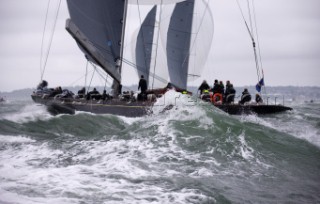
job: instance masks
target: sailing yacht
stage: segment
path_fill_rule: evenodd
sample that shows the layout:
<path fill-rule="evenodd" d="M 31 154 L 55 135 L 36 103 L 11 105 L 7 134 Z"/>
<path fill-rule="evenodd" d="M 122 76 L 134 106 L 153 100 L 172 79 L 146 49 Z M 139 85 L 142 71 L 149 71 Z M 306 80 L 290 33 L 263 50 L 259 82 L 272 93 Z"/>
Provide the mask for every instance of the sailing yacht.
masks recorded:
<path fill-rule="evenodd" d="M 72 114 L 78 111 L 82 111 L 105 114 L 106 113 L 131 117 L 141 116 L 150 113 L 151 107 L 155 103 L 156 99 L 166 92 L 169 87 L 165 87 L 164 84 L 170 84 L 170 88 L 174 86 L 177 91 L 186 91 L 187 85 L 189 53 L 192 33 L 191 31 L 194 15 L 193 13 L 195 2 L 194 0 L 183 1 L 179 0 L 167 0 L 137 1 L 131 0 L 130 3 L 158 4 L 160 9 L 174 8 L 167 24 L 168 31 L 154 30 L 162 17 L 159 13 L 158 21 L 156 21 L 157 7 L 153 8 L 148 15 L 145 22 L 150 21 L 152 33 L 145 33 L 149 38 L 148 43 L 152 45 L 156 38 L 160 42 L 160 32 L 164 35 L 167 48 L 166 56 L 171 56 L 166 66 L 161 67 L 154 61 L 158 58 L 155 52 L 147 52 L 146 41 L 143 35 L 139 37 L 143 41 L 142 45 L 137 39 L 136 55 L 137 63 L 135 66 L 139 74 L 143 73 L 148 80 L 149 88 L 147 92 L 147 96 L 140 100 L 131 93 L 123 95 L 121 89 L 123 63 L 128 63 L 123 56 L 124 48 L 123 44 L 125 36 L 125 31 L 127 19 L 128 0 L 121 1 L 117 0 L 95 0 L 94 2 L 85 0 L 67 0 L 70 17 L 66 22 L 66 29 L 74 39 L 85 56 L 86 59 L 102 68 L 109 76 L 113 78 L 112 90 L 112 99 L 102 101 L 83 98 L 52 96 L 40 90 L 33 93 L 31 97 L 36 102 L 46 105 L 49 112 L 53 114 L 65 113 Z M 167 6 L 167 3 L 177 3 L 173 6 Z M 140 27 L 145 28 L 146 23 Z M 158 48 L 152 49 L 157 52 Z M 170 76 L 165 76 L 167 72 Z"/>
<path fill-rule="evenodd" d="M 203 0 L 110 0 L 97 0 L 93 1 L 81 0 L 67 0 L 70 17 L 66 22 L 66 29 L 74 39 L 88 61 L 98 66 L 113 79 L 112 88 L 112 96 L 105 100 L 97 100 L 88 98 L 66 97 L 53 96 L 40 90 L 33 93 L 31 97 L 36 102 L 46 105 L 49 112 L 53 114 L 58 114 L 62 113 L 73 114 L 77 111 L 91 112 L 97 114 L 112 114 L 130 117 L 137 117 L 151 113 L 152 107 L 158 98 L 162 96 L 168 89 L 173 88 L 177 91 L 192 94 L 187 89 L 187 83 L 194 78 L 199 77 L 206 61 L 211 47 L 213 36 L 213 17 L 207 1 Z M 129 3 L 134 4 L 146 4 L 153 5 L 133 37 L 135 42 L 133 54 L 135 62 L 130 61 L 124 57 L 124 41 L 126 37 L 127 12 Z M 149 88 L 143 97 L 139 97 L 132 92 L 122 93 L 122 72 L 125 64 L 133 66 L 137 71 L 138 76 L 144 75 Z M 267 105 L 259 106 L 255 105 L 229 104 L 218 104 L 210 100 L 209 103 L 231 114 L 238 114 L 254 112 L 259 113 L 270 113 L 279 112 L 291 109 L 285 106 Z"/>

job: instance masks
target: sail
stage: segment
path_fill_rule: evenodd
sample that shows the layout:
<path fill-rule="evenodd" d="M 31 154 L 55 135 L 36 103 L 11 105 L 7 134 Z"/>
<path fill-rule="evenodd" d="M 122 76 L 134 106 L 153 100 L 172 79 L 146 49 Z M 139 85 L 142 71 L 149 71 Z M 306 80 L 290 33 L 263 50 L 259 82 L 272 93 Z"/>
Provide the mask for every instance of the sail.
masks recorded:
<path fill-rule="evenodd" d="M 168 67 L 170 78 L 171 83 L 178 87 L 182 89 L 186 89 L 187 85 L 188 69 L 189 58 L 189 54 L 192 30 L 193 13 L 195 2 L 194 0 L 189 0 L 177 4 L 174 9 L 170 21 L 169 28 L 167 34 L 167 40 L 166 47 Z"/>
<path fill-rule="evenodd" d="M 166 4 L 172 4 L 185 1 L 187 0 L 128 0 L 129 4 L 133 4 L 146 5 L 154 5 L 159 4 L 157 5 L 163 4 L 161 5 Z"/>
<path fill-rule="evenodd" d="M 201 74 L 205 66 L 211 47 L 213 40 L 214 31 L 214 27 L 213 16 L 207 0 L 202 0 L 195 3 L 193 22 L 191 40 L 189 59 L 188 78 L 188 82 L 197 79 Z"/>
<path fill-rule="evenodd" d="M 187 85 L 187 81 L 191 80 L 195 77 L 200 76 L 208 56 L 209 51 L 211 47 L 213 36 L 213 19 L 211 11 L 206 1 L 200 0 L 187 0 L 187 1 L 179 3 L 175 7 L 169 6 L 164 6 L 162 14 L 162 19 L 164 19 L 162 23 L 162 28 L 168 27 L 168 30 L 162 29 L 161 34 L 162 42 L 165 43 L 167 58 L 167 65 L 169 70 L 170 82 L 182 89 L 186 89 Z M 166 21 L 169 15 L 172 16 Z"/>
<path fill-rule="evenodd" d="M 156 49 L 153 42 L 154 36 L 155 26 L 156 20 L 157 8 L 155 5 L 151 10 L 146 17 L 139 30 L 136 43 L 135 54 L 136 64 L 139 77 L 140 75 L 144 75 L 144 76 L 150 86 L 149 78 L 152 54 L 155 52 L 152 50 Z"/>
<path fill-rule="evenodd" d="M 136 45 L 133 54 L 136 61 L 137 69 L 139 76 L 143 74 L 147 80 L 149 89 L 162 88 L 166 86 L 168 82 L 168 70 L 166 64 L 166 56 L 163 48 L 159 38 L 160 20 L 160 15 L 157 15 L 159 7 L 155 5 L 149 12 L 146 17 L 144 21 L 138 30 L 138 33 L 136 39 Z M 135 34 L 133 37 L 135 38 Z"/>
<path fill-rule="evenodd" d="M 67 21 L 66 28 L 76 40 L 79 46 L 89 60 L 99 65 L 116 80 L 119 82 L 121 81 L 121 76 L 119 72 L 119 62 L 122 54 L 121 45 L 123 30 L 123 20 L 126 1 L 120 0 L 97 0 L 93 1 L 83 0 L 67 0 L 67 3 L 71 19 Z"/>

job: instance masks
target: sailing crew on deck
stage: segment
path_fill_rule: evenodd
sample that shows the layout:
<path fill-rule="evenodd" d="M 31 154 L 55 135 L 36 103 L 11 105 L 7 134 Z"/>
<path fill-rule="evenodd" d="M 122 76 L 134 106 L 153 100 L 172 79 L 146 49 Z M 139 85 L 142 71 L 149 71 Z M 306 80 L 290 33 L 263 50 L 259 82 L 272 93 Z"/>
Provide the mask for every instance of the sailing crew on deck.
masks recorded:
<path fill-rule="evenodd" d="M 111 99 L 111 96 L 108 94 L 107 93 L 105 89 L 102 94 L 101 98 L 103 101 Z"/>
<path fill-rule="evenodd" d="M 220 92 L 223 96 L 224 95 L 225 89 L 223 82 L 224 81 L 220 81 L 219 86 L 219 94 Z"/>
<path fill-rule="evenodd" d="M 210 87 L 206 81 L 207 80 L 204 80 L 198 89 L 199 91 L 200 89 L 200 95 L 203 94 L 204 90 L 209 90 L 210 88 Z"/>
<path fill-rule="evenodd" d="M 141 87 L 141 94 L 145 94 L 148 86 L 147 87 L 147 82 L 144 78 L 144 74 L 143 76 L 142 74 L 139 82 L 138 90 L 140 90 Z"/>
<path fill-rule="evenodd" d="M 213 94 L 218 93 L 219 93 L 220 88 L 218 87 L 220 87 L 219 84 L 218 80 L 216 79 L 215 78 L 214 84 L 212 90 Z"/>
<path fill-rule="evenodd" d="M 100 100 L 101 99 L 101 95 L 96 89 L 95 87 L 93 90 L 94 91 L 90 91 L 87 96 L 88 101 L 90 99 Z"/>
<path fill-rule="evenodd" d="M 37 90 L 42 90 L 47 89 L 48 83 L 46 80 L 42 80 L 37 87 Z"/>
<path fill-rule="evenodd" d="M 233 87 L 233 83 L 232 85 L 229 81 L 229 85 L 227 82 L 227 87 L 225 93 L 225 103 L 229 104 L 230 103 L 234 102 L 234 98 L 235 98 L 236 91 Z"/>
<path fill-rule="evenodd" d="M 241 104 L 245 104 L 243 103 L 250 102 L 251 101 L 251 97 L 250 93 L 249 93 L 247 88 L 246 87 L 242 93 L 241 100 L 238 102 Z"/>
<path fill-rule="evenodd" d="M 226 81 L 226 86 L 224 94 L 224 98 L 223 102 L 226 103 L 227 102 L 227 98 L 230 93 L 230 86 L 231 84 L 229 80 Z"/>
<path fill-rule="evenodd" d="M 229 80 L 227 80 L 226 83 L 226 93 L 227 91 L 230 87 L 231 84 Z"/>
<path fill-rule="evenodd" d="M 80 98 L 84 98 L 86 93 L 86 90 L 84 86 L 83 88 L 78 91 L 78 97 Z"/>
<path fill-rule="evenodd" d="M 60 94 L 62 94 L 62 89 L 59 85 L 59 87 L 57 87 L 50 93 L 49 97 L 54 97 Z"/>
<path fill-rule="evenodd" d="M 256 103 L 261 104 L 259 103 L 263 103 L 263 100 L 261 96 L 257 93 L 255 98 L 256 102 Z"/>

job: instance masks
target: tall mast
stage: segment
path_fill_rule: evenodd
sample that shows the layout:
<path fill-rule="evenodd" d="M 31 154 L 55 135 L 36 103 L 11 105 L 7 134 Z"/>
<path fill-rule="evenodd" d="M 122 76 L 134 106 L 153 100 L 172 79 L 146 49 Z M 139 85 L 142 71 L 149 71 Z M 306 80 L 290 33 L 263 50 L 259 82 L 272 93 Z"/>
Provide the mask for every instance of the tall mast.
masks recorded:
<path fill-rule="evenodd" d="M 123 60 L 124 44 L 125 33 L 126 21 L 127 14 L 128 0 L 125 0 L 124 5 L 124 9 L 122 21 L 122 31 L 120 53 L 120 59 L 117 59 L 115 63 L 116 63 L 116 66 L 118 69 L 119 74 L 121 75 L 122 71 Z M 112 86 L 113 91 L 113 95 L 114 97 L 118 97 L 119 94 L 121 94 L 122 85 L 121 84 L 121 80 L 119 81 L 115 79 L 114 80 Z"/>

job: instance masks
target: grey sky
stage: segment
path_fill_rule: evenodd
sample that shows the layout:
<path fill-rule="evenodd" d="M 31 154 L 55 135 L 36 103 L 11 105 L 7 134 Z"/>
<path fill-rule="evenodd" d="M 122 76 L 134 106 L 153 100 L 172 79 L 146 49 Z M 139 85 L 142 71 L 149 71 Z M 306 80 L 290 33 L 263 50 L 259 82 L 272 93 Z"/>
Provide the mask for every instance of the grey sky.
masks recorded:
<path fill-rule="evenodd" d="M 261 52 L 266 84 L 270 86 L 282 85 L 319 86 L 320 66 L 320 0 L 314 0 L 303 1 L 299 0 L 260 0 L 255 2 Z M 1 46 L 0 55 L 0 91 L 10 91 L 18 89 L 35 87 L 40 79 L 40 55 L 42 35 L 46 11 L 47 1 L 39 0 L 0 0 L 0 42 Z M 236 86 L 253 85 L 257 82 L 257 78 L 252 49 L 250 39 L 235 0 L 224 1 L 220 0 L 210 0 L 215 26 L 213 44 L 206 66 L 201 78 L 189 84 L 198 86 L 204 78 L 211 84 L 215 78 L 225 81 L 230 79 Z M 86 61 L 74 41 L 64 28 L 66 18 L 68 14 L 65 1 L 62 1 L 59 17 L 44 77 L 48 81 L 50 86 L 84 85 L 83 77 L 85 71 Z M 125 84 L 136 84 L 135 69 L 125 71 L 123 78 L 131 78 Z M 57 0 L 53 0 L 48 24 L 52 25 L 54 17 L 53 13 Z M 239 0 L 243 7 L 246 8 L 246 1 Z M 100 79 L 95 81 L 96 85 L 103 85 Z M 45 36 L 49 37 L 49 31 Z M 46 40 L 45 46 L 49 45 Z"/>

